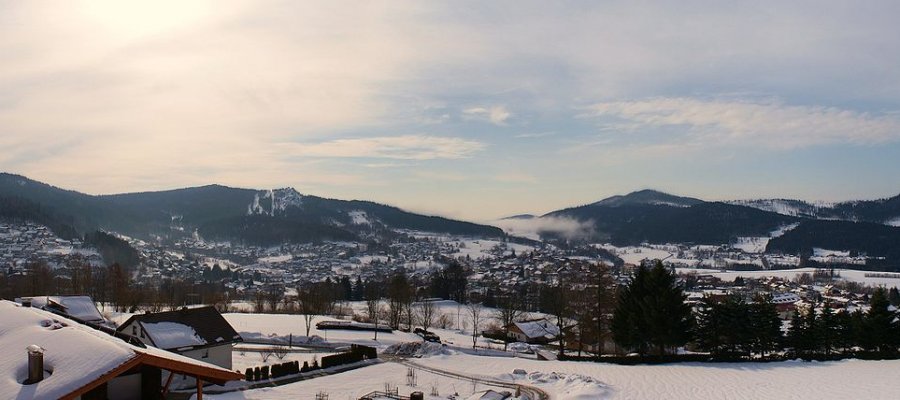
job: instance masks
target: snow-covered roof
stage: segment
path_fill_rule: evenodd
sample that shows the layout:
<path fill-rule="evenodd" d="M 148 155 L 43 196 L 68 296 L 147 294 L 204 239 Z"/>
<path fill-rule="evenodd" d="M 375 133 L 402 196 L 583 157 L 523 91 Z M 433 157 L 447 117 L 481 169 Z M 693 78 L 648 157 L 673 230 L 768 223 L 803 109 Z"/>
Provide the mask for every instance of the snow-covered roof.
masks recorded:
<path fill-rule="evenodd" d="M 794 303 L 800 301 L 800 297 L 793 293 L 781 293 L 779 294 L 773 295 L 771 301 L 775 304 L 783 304 Z"/>
<path fill-rule="evenodd" d="M 141 324 L 148 335 L 150 335 L 157 347 L 164 349 L 170 349 L 203 345 L 207 344 L 207 341 L 200 337 L 192 327 L 180 323 L 172 322 L 164 322 L 152 323 L 146 322 Z"/>
<path fill-rule="evenodd" d="M 135 314 L 119 326 L 118 330 L 128 333 L 127 329 L 134 323 L 140 324 L 155 346 L 162 349 L 175 350 L 191 347 L 225 344 L 241 341 L 241 337 L 214 307 L 205 307 L 191 308 L 159 313 L 141 314 Z"/>
<path fill-rule="evenodd" d="M 191 368 L 221 380 L 234 379 L 234 372 L 206 363 L 158 349 L 137 347 L 108 334 L 47 311 L 20 305 L 10 301 L 0 300 L 0 355 L 0 393 L 15 394 L 20 398 L 61 398 L 94 382 L 106 374 L 132 362 L 158 363 L 163 360 L 169 370 Z M 36 345 L 44 349 L 45 379 L 29 386 L 21 384 L 27 379 L 28 371 L 27 346 Z"/>
<path fill-rule="evenodd" d="M 66 315 L 88 322 L 100 322 L 104 320 L 91 297 L 87 296 L 36 296 L 17 299 L 20 304 L 22 300 L 30 300 L 33 307 L 43 308 L 50 307 L 59 309 Z"/>
<path fill-rule="evenodd" d="M 23 307 L 8 301 L 0 301 L 0 349 L 0 393 L 16 394 L 21 398 L 59 398 L 91 382 L 136 356 L 135 352 L 123 341 L 45 311 Z M 43 381 L 32 385 L 22 385 L 28 375 L 26 347 L 36 344 L 44 349 L 44 370 L 52 371 Z"/>
<path fill-rule="evenodd" d="M 514 324 L 527 338 L 539 338 L 546 337 L 551 338 L 559 335 L 559 328 L 554 324 L 544 319 L 540 320 L 521 322 L 515 322 Z"/>
<path fill-rule="evenodd" d="M 467 400 L 503 400 L 511 398 L 511 393 L 507 391 L 501 392 L 494 391 L 489 389 L 489 390 L 482 392 L 478 392 L 471 395 Z"/>

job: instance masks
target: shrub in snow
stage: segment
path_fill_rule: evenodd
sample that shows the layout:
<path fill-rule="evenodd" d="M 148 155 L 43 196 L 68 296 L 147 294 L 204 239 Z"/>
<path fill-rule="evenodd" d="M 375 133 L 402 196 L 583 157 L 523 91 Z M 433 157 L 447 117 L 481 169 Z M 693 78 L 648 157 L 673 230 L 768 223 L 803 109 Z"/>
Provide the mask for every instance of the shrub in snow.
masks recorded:
<path fill-rule="evenodd" d="M 261 369 L 261 375 L 262 379 L 269 379 L 270 375 L 269 373 L 270 371 L 269 366 L 263 366 Z"/>
<path fill-rule="evenodd" d="M 326 340 L 320 336 L 316 335 L 312 335 L 307 338 L 306 343 L 311 344 L 321 344 L 326 342 Z"/>
<path fill-rule="evenodd" d="M 524 353 L 528 353 L 532 352 L 531 346 L 529 344 L 521 342 L 514 342 L 508 344 L 508 350 L 515 352 Z"/>
<path fill-rule="evenodd" d="M 444 348 L 444 346 L 438 343 L 428 342 L 408 342 L 404 343 L 400 343 L 389 346 L 384 351 L 385 354 L 391 354 L 403 356 L 413 356 L 422 357 L 434 355 L 449 354 L 449 351 Z"/>
<path fill-rule="evenodd" d="M 254 380 L 257 381 L 261 379 L 261 372 L 259 367 L 255 367 L 254 372 Z"/>
<path fill-rule="evenodd" d="M 254 376 L 253 369 L 251 368 L 246 368 L 245 375 L 245 380 L 249 381 L 253 381 L 254 380 Z"/>
<path fill-rule="evenodd" d="M 310 369 L 310 368 L 307 361 L 304 361 L 303 365 L 300 371 L 304 373 L 309 371 Z"/>

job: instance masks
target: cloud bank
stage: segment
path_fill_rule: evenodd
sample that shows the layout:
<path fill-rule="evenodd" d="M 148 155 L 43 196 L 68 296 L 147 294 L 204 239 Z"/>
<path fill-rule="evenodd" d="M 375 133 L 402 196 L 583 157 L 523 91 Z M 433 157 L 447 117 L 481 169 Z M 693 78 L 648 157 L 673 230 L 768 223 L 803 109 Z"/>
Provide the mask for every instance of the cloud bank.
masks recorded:
<path fill-rule="evenodd" d="M 870 145 L 900 141 L 900 114 L 859 112 L 835 107 L 786 105 L 776 101 L 759 102 L 724 100 L 706 100 L 679 97 L 629 101 L 605 102 L 592 105 L 586 115 L 601 120 L 601 126 L 608 129 L 639 134 L 654 130 L 669 129 L 660 142 L 672 142 L 688 140 L 692 145 L 749 145 L 778 149 L 786 149 L 829 144 L 849 144 Z"/>
<path fill-rule="evenodd" d="M 567 239 L 578 239 L 590 236 L 594 230 L 594 224 L 591 220 L 583 222 L 570 218 L 547 216 L 549 217 L 539 217 L 524 219 L 517 218 L 511 219 L 503 219 L 495 221 L 491 224 L 502 229 L 510 235 L 524 237 L 536 240 L 540 239 L 540 235 L 545 234 L 557 235 Z"/>

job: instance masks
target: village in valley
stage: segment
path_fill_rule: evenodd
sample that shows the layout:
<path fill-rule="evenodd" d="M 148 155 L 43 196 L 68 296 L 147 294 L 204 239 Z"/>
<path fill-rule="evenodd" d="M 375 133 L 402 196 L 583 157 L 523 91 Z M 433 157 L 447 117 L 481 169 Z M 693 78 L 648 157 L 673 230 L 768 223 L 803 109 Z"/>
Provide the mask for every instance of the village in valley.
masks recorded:
<path fill-rule="evenodd" d="M 900 400 L 900 1 L 520 1 L 0 0 L 0 400 Z"/>
<path fill-rule="evenodd" d="M 109 351 L 131 354 L 125 371 L 116 362 L 70 382 L 47 386 L 42 393 L 85 398 L 116 392 L 123 398 L 148 398 L 147 393 L 217 398 L 267 398 L 269 392 L 292 396 L 315 391 L 316 398 L 403 399 L 455 399 L 552 398 L 574 390 L 580 395 L 559 398 L 608 398 L 614 389 L 573 364 L 572 373 L 557 373 L 549 382 L 545 372 L 561 370 L 560 357 L 617 360 L 631 351 L 615 342 L 602 313 L 612 313 L 615 299 L 591 296 L 629 283 L 637 270 L 659 263 L 674 276 L 693 310 L 730 299 L 749 304 L 767 297 L 786 335 L 795 317 L 825 307 L 849 315 L 867 310 L 876 287 L 888 288 L 892 311 L 900 301 L 896 286 L 900 274 L 851 270 L 854 260 L 841 252 L 823 252 L 803 260 L 814 267 L 795 265 L 772 270 L 746 268 L 762 255 L 727 246 L 650 245 L 618 247 L 607 244 L 552 243 L 519 238 L 501 240 L 405 231 L 392 243 L 331 242 L 264 247 L 205 241 L 196 236 L 169 243 L 151 243 L 116 234 L 110 235 L 137 251 L 140 261 L 122 282 L 128 290 L 77 284 L 73 280 L 92 282 L 91 271 L 104 271 L 111 279 L 100 250 L 82 242 L 62 240 L 39 224 L 6 222 L 0 231 L 3 281 L 6 314 L 23 323 L 20 335 L 5 335 L 7 341 L 33 341 L 54 365 L 52 371 L 75 367 L 82 346 L 60 349 L 39 339 L 62 327 L 71 327 L 73 340 L 95 341 L 107 335 L 118 339 Z M 433 360 L 466 360 L 472 357 L 495 359 L 509 371 L 483 371 L 473 375 Z M 346 387 L 324 384 L 342 374 L 365 377 Z M 574 294 L 564 310 L 551 294 L 563 287 Z M 774 260 L 800 260 L 803 256 L 779 255 Z M 693 343 L 681 351 L 703 354 Z M 24 354 L 7 362 L 24 365 Z M 396 276 L 403 276 L 404 287 L 395 287 Z M 38 328 L 25 322 L 35 319 L 43 321 Z M 601 332 L 587 327 L 600 322 Z"/>

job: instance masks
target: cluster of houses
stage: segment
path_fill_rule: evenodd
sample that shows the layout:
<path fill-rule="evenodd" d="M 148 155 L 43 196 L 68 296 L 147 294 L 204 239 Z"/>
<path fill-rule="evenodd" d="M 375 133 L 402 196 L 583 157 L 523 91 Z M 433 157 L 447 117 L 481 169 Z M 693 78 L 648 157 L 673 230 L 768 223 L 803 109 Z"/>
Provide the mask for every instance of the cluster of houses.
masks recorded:
<path fill-rule="evenodd" d="M 85 262 L 95 265 L 102 265 L 102 258 L 95 250 L 83 247 L 81 241 L 76 239 L 68 240 L 57 237 L 50 229 L 42 225 L 29 222 L 14 223 L 10 222 L 0 222 L 0 267 L 6 274 L 12 274 L 26 268 L 28 264 L 39 262 L 54 268 L 66 265 L 67 260 L 74 256 L 78 256 Z"/>
<path fill-rule="evenodd" d="M 760 295 L 767 296 L 776 307 L 782 320 L 790 320 L 798 309 L 804 309 L 815 306 L 821 306 L 827 303 L 832 309 L 852 312 L 858 309 L 867 309 L 869 299 L 867 293 L 856 293 L 827 282 L 813 283 L 804 283 L 779 277 L 747 278 L 741 278 L 739 282 L 729 281 L 723 281 L 712 275 L 697 275 L 695 284 L 686 291 L 689 303 L 697 303 L 706 298 L 718 299 L 728 295 L 738 295 L 745 301 L 750 302 Z"/>

